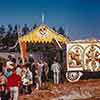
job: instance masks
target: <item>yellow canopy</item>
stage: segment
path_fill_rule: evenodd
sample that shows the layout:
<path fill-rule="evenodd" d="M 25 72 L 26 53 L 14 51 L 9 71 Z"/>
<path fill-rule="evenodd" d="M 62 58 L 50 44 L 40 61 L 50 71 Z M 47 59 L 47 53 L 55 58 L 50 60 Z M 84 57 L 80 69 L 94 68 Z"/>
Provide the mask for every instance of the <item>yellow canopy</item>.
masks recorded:
<path fill-rule="evenodd" d="M 51 40 L 56 40 L 62 43 L 70 42 L 68 41 L 70 40 L 64 37 L 64 36 L 59 34 L 51 29 L 47 26 L 43 24 L 42 24 L 39 26 L 31 32 L 30 32 L 27 34 L 23 36 L 19 37 L 19 41 L 22 42 L 26 42 L 39 43 L 50 43 L 53 41 Z"/>
<path fill-rule="evenodd" d="M 60 48 L 61 48 L 61 46 L 59 42 L 64 43 L 64 44 L 69 42 L 69 39 L 65 38 L 64 36 L 59 34 L 51 29 L 47 26 L 43 24 L 42 24 L 39 26 L 31 32 L 30 32 L 27 34 L 23 36 L 19 37 L 19 41 L 21 53 L 21 56 L 23 64 L 25 63 L 26 56 L 27 42 L 38 43 L 52 43 L 54 39 L 56 41 Z"/>

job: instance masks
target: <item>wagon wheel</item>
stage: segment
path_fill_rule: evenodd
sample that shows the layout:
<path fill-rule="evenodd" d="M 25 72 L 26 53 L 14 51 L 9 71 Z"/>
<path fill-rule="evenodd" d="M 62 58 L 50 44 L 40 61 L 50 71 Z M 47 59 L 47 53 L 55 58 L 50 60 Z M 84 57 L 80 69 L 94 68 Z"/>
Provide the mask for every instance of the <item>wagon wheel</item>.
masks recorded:
<path fill-rule="evenodd" d="M 67 80 L 70 82 L 74 82 L 78 81 L 83 74 L 81 73 L 83 72 L 67 72 L 66 75 Z"/>

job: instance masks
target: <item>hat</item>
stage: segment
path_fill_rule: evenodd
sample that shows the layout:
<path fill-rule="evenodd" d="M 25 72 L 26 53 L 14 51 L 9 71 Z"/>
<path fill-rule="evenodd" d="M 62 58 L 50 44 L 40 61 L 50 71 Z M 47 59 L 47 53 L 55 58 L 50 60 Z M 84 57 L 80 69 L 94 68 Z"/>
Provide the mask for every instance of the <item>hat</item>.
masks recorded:
<path fill-rule="evenodd" d="M 12 61 L 8 61 L 7 64 L 7 68 L 9 69 L 13 69 L 14 67 L 14 63 Z"/>

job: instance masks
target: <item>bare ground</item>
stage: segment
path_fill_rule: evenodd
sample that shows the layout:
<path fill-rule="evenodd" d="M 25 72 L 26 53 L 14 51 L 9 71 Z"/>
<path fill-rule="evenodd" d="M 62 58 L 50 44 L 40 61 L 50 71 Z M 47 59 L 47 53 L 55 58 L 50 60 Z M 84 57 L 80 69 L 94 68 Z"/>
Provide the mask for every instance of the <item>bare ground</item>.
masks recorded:
<path fill-rule="evenodd" d="M 43 86 L 41 90 L 33 90 L 32 94 L 30 95 L 24 95 L 19 97 L 19 100 L 100 100 L 100 79 L 95 79 L 97 80 L 81 80 L 75 83 L 72 83 L 66 82 L 62 84 L 56 85 L 54 85 L 50 83 L 48 83 L 44 86 Z"/>

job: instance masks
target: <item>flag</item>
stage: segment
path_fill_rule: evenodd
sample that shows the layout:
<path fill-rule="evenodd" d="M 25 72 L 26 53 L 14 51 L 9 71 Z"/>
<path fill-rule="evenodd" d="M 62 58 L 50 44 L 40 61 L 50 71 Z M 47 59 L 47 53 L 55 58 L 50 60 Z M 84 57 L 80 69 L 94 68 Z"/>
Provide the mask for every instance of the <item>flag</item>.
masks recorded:
<path fill-rule="evenodd" d="M 25 64 L 26 54 L 27 47 L 27 43 L 25 42 L 19 41 L 20 48 L 21 54 L 22 63 Z"/>

